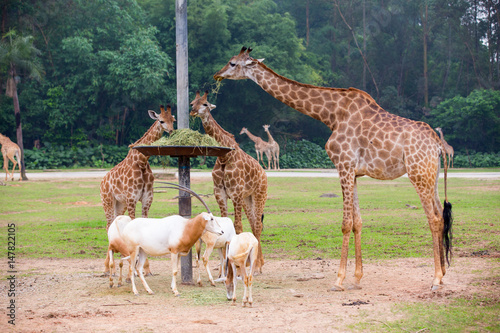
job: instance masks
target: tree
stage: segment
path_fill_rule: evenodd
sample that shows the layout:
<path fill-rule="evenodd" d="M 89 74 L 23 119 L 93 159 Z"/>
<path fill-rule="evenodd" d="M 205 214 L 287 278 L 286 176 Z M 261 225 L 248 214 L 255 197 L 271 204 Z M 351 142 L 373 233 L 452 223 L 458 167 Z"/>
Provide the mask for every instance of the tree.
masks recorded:
<path fill-rule="evenodd" d="M 500 145 L 500 91 L 492 90 L 474 90 L 469 96 L 465 97 L 458 96 L 444 101 L 437 106 L 431 113 L 433 117 L 429 122 L 435 127 L 442 127 L 445 133 L 447 141 L 454 147 L 455 151 L 469 149 L 482 152 L 497 152 Z"/>
<path fill-rule="evenodd" d="M 21 117 L 17 87 L 18 74 L 26 73 L 30 77 L 39 80 L 42 75 L 42 67 L 38 60 L 40 52 L 33 44 L 33 37 L 18 35 L 15 30 L 11 30 L 3 36 L 0 46 L 0 64 L 2 71 L 7 71 L 7 85 L 6 94 L 13 99 L 16 127 L 16 131 L 17 143 L 21 150 L 21 176 L 23 180 L 28 180 L 25 171 L 24 154 L 23 139 Z"/>

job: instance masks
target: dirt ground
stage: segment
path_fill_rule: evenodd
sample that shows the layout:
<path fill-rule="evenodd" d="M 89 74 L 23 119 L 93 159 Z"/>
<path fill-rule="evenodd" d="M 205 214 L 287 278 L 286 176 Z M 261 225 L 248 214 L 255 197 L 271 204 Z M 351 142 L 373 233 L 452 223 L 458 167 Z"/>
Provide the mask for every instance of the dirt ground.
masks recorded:
<path fill-rule="evenodd" d="M 263 268 L 263 274 L 254 277 L 254 307 L 242 307 L 243 282 L 239 281 L 237 291 L 238 304 L 234 307 L 226 299 L 225 288 L 222 283 L 214 287 L 210 286 L 205 272 L 202 276 L 204 286 L 182 285 L 177 281 L 181 297 L 176 297 L 170 292 L 171 272 L 170 260 L 151 259 L 151 267 L 154 275 L 146 278 L 155 295 L 147 295 L 140 281 L 136 281 L 140 296 L 133 296 L 129 282 L 119 288 L 108 288 L 108 278 L 102 276 L 103 260 L 34 259 L 19 259 L 17 263 L 16 310 L 16 325 L 14 330 L 7 322 L 7 311 L 5 305 L 0 308 L 0 331 L 31 332 L 153 332 L 316 332 L 344 332 L 349 330 L 348 325 L 359 322 L 389 323 L 400 318 L 398 312 L 391 310 L 396 303 L 407 302 L 446 304 L 457 298 L 477 297 L 481 295 L 500 298 L 500 282 L 498 278 L 500 262 L 485 256 L 455 257 L 444 279 L 445 285 L 438 292 L 431 292 L 429 287 L 433 276 L 432 258 L 404 259 L 364 263 L 364 275 L 361 290 L 348 289 L 344 292 L 328 292 L 335 280 L 339 260 L 267 260 Z M 354 261 L 350 261 L 344 286 L 348 288 L 353 282 Z M 3 282 L 0 288 L 1 304 L 7 304 L 7 285 Z M 211 267 L 215 270 L 217 266 L 216 256 L 212 256 Z"/>

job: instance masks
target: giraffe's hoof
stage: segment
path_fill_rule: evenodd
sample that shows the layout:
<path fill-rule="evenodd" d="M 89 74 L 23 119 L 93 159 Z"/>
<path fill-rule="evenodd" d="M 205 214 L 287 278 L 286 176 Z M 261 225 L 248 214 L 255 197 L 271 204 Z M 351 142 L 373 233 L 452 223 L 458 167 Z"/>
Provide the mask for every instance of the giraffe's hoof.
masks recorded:
<path fill-rule="evenodd" d="M 431 287 L 431 291 L 436 291 L 442 288 L 442 285 L 432 285 Z"/>
<path fill-rule="evenodd" d="M 350 285 L 347 289 L 350 290 L 360 290 L 362 289 L 361 285 L 357 284 L 352 284 L 354 285 Z"/>
<path fill-rule="evenodd" d="M 330 290 L 329 288 L 329 291 L 333 291 L 337 292 L 341 291 L 345 291 L 345 289 L 341 286 L 334 285 Z"/>

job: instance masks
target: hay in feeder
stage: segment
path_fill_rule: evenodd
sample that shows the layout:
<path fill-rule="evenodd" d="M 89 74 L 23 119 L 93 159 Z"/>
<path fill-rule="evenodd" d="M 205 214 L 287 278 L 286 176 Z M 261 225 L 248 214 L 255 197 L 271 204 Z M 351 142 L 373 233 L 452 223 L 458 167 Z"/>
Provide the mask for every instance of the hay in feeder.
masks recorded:
<path fill-rule="evenodd" d="M 206 134 L 202 134 L 199 132 L 187 128 L 183 129 L 174 130 L 168 137 L 164 136 L 159 139 L 151 144 L 151 146 L 193 146 L 197 147 L 208 146 L 221 147 L 221 145 L 213 138 Z"/>

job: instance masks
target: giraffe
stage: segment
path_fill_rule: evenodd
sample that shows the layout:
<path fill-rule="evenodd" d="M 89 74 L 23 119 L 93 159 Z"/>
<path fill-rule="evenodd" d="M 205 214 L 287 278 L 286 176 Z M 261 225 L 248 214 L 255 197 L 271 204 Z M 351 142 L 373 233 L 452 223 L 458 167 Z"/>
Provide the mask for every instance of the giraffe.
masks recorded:
<path fill-rule="evenodd" d="M 453 148 L 452 146 L 448 144 L 444 138 L 442 130 L 440 127 L 434 129 L 439 132 L 440 136 L 441 139 L 445 149 L 446 153 L 448 156 L 448 168 L 450 168 L 450 161 L 451 163 L 451 168 L 453 168 L 454 149 Z"/>
<path fill-rule="evenodd" d="M 268 159 L 268 165 L 270 161 L 270 156 L 268 148 L 268 143 L 259 137 L 254 135 L 245 127 L 243 127 L 239 134 L 241 135 L 243 134 L 247 134 L 250 139 L 251 140 L 255 143 L 255 147 L 257 158 L 257 162 L 260 163 L 259 158 L 264 166 L 264 167 L 269 169 L 270 165 L 267 167 L 263 158 L 263 154 L 267 154 L 266 155 Z"/>
<path fill-rule="evenodd" d="M 130 149 L 125 159 L 118 164 L 105 175 L 100 185 L 100 194 L 107 221 L 106 231 L 117 215 L 123 215 L 127 209 L 131 219 L 135 218 L 136 205 L 138 201 L 142 201 L 142 217 L 148 217 L 148 212 L 153 200 L 153 190 L 154 176 L 148 162 L 149 157 L 134 149 Z M 145 144 L 149 144 L 161 138 L 163 131 L 172 132 L 175 119 L 172 115 L 170 104 L 165 111 L 164 105 L 160 105 L 161 113 L 159 114 L 151 110 L 148 111 L 149 116 L 156 121 L 141 138 L 129 146 L 131 148 L 138 145 Z M 109 272 L 109 254 L 108 252 L 105 263 L 105 273 Z"/>
<path fill-rule="evenodd" d="M 452 223 L 451 206 L 447 199 L 447 169 L 445 149 L 436 132 L 426 123 L 411 120 L 391 114 L 380 107 L 369 94 L 357 89 L 326 88 L 300 83 L 279 75 L 263 64 L 263 59 L 255 59 L 249 56 L 251 50 L 244 47 L 221 70 L 214 75 L 214 79 L 219 81 L 225 78 L 235 80 L 250 79 L 272 96 L 300 112 L 324 123 L 331 129 L 332 133 L 325 146 L 326 151 L 338 170 L 343 196 L 343 211 L 342 228 L 343 238 L 340 263 L 336 281 L 331 291 L 344 291 L 343 283 L 346 273 L 350 233 L 354 232 L 355 258 L 354 288 L 361 288 L 360 283 L 363 275 L 361 249 L 361 231 L 362 227 L 357 188 L 357 178 L 365 175 L 376 179 L 387 180 L 398 178 L 406 173 L 420 198 L 432 234 L 435 271 L 431 289 L 436 290 L 442 286 L 442 279 L 446 272 L 444 254 L 449 265 L 449 254 L 451 257 L 451 227 Z M 444 161 L 444 210 L 441 205 L 438 194 L 438 180 L 441 155 Z"/>
<path fill-rule="evenodd" d="M 14 173 L 16 165 L 18 165 L 18 170 L 20 170 L 20 165 L 19 167 L 20 161 L 21 151 L 19 146 L 15 143 L 10 140 L 7 136 L 0 134 L 0 145 L 2 146 L 1 151 L 3 156 L 4 162 L 4 168 L 6 173 L 5 180 L 6 182 L 11 175 L 11 180 L 14 180 Z M 8 168 L 9 164 L 9 159 L 13 164 L 12 174 L 10 173 Z M 22 181 L 21 175 L 18 181 Z"/>
<path fill-rule="evenodd" d="M 279 153 L 280 149 L 279 145 L 274 139 L 270 133 L 269 130 L 270 125 L 263 125 L 263 127 L 268 136 L 269 142 L 268 140 L 269 145 L 268 148 L 273 161 L 273 168 L 276 170 L 280 170 L 279 163 Z"/>
<path fill-rule="evenodd" d="M 234 207 L 234 222 L 236 234 L 243 232 L 242 221 L 242 208 L 243 208 L 250 224 L 253 233 L 259 241 L 257 268 L 261 273 L 264 260 L 260 243 L 261 232 L 263 228 L 264 208 L 267 198 L 267 176 L 264 170 L 256 160 L 243 151 L 235 140 L 233 135 L 222 128 L 210 113 L 216 106 L 207 101 L 207 90 L 202 97 L 197 91 L 195 99 L 191 102 L 192 110 L 189 114 L 194 117 L 200 117 L 206 133 L 212 137 L 224 146 L 235 149 L 223 156 L 217 158 L 212 174 L 214 185 L 214 194 L 220 209 L 222 217 L 228 217 L 227 198 L 231 199 Z"/>

